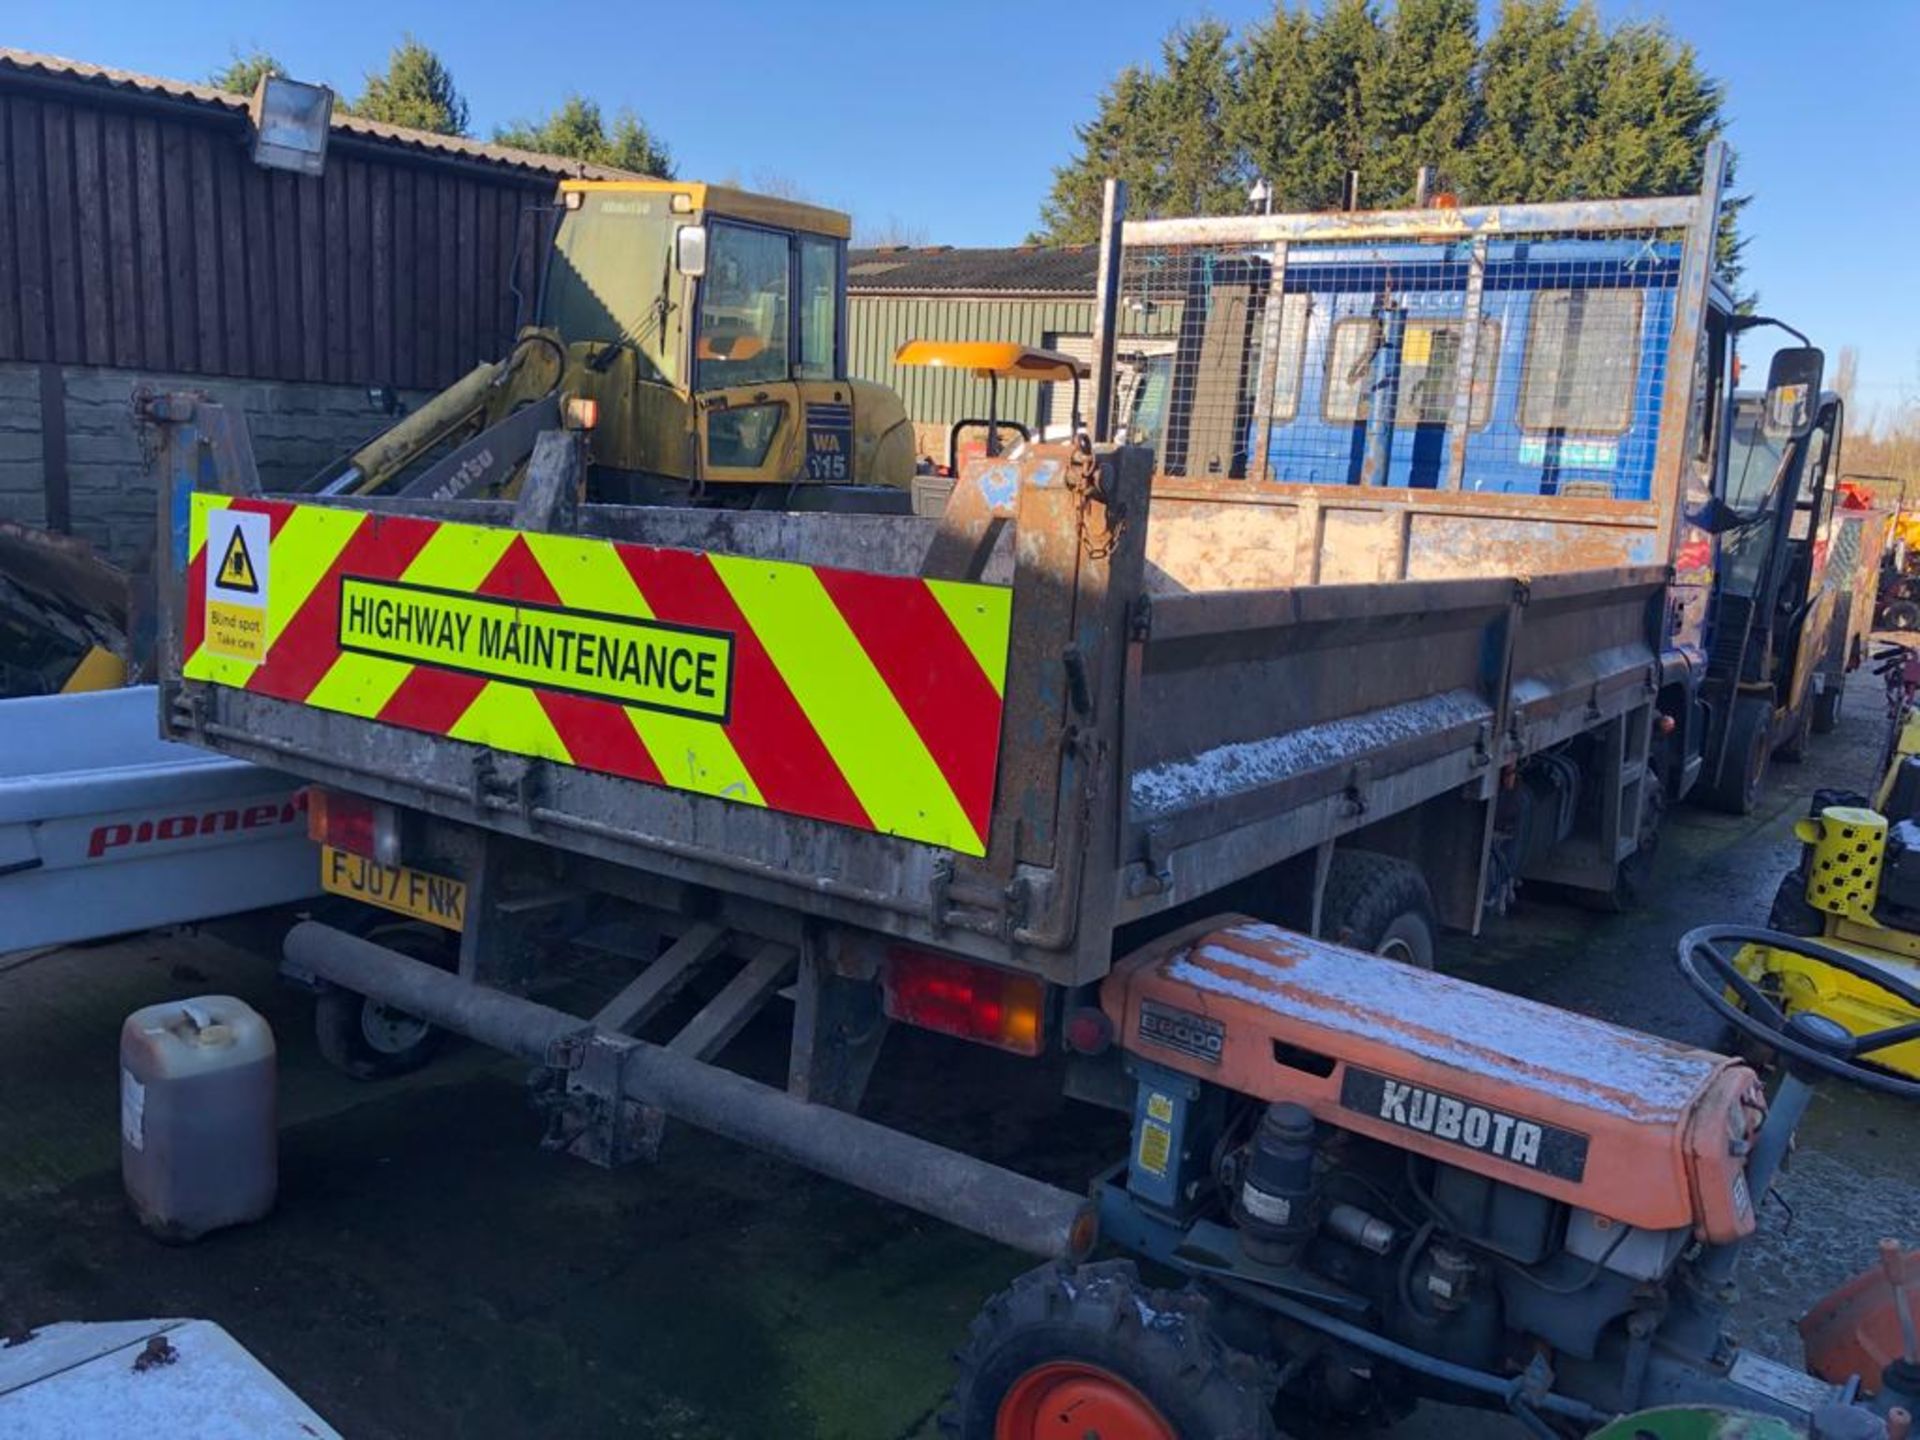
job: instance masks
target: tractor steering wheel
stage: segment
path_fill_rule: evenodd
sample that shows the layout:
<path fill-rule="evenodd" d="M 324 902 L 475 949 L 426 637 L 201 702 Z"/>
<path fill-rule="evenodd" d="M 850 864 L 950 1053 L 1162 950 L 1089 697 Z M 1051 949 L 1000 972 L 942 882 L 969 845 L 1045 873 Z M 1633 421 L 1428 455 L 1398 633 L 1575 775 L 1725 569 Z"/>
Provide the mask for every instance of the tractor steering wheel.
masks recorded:
<path fill-rule="evenodd" d="M 1854 1035 L 1830 1018 L 1806 1011 L 1791 1015 L 1742 973 L 1732 958 L 1741 946 L 1756 944 L 1798 955 L 1835 968 L 1899 1000 L 1920 1013 L 1920 989 L 1857 957 L 1813 940 L 1755 927 L 1715 924 L 1690 930 L 1679 940 L 1678 964 L 1682 974 L 1710 1007 L 1741 1032 L 1785 1054 L 1802 1067 L 1874 1090 L 1908 1099 L 1920 1099 L 1920 1083 L 1861 1062 L 1894 1046 L 1920 1039 L 1920 1020 Z M 1734 1004 L 1724 993 L 1730 988 L 1743 1004 Z"/>

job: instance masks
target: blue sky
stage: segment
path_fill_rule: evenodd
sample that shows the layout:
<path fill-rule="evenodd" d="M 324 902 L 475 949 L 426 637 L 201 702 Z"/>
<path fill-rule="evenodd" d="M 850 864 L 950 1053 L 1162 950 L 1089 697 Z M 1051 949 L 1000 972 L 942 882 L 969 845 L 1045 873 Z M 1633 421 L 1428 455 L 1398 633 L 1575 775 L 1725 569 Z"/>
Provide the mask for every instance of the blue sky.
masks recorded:
<path fill-rule="evenodd" d="M 570 90 L 635 109 L 674 146 L 682 174 L 698 178 L 779 176 L 875 225 L 894 219 L 935 243 L 981 245 L 1019 242 L 1096 93 L 1125 63 L 1151 60 L 1171 23 L 1206 13 L 1239 25 L 1267 11 L 1265 0 L 1218 0 L 1190 7 L 1158 0 L 950 0 L 771 3 L 749 0 L 530 8 L 523 3 L 338 0 L 285 4 L 224 0 L 157 6 L 149 0 L 10 0 L 0 42 L 177 78 L 202 79 L 235 49 L 268 48 L 296 74 L 352 93 L 406 28 L 440 51 L 470 102 L 474 132 L 549 108 Z M 1609 17 L 1661 15 L 1728 85 L 1731 137 L 1741 153 L 1740 189 L 1750 193 L 1748 274 L 1766 309 L 1796 322 L 1832 353 L 1848 342 L 1860 348 L 1863 409 L 1920 397 L 1920 299 L 1910 237 L 1920 230 L 1920 76 L 1920 5 L 1911 0 L 1676 0 L 1665 7 L 1600 0 Z"/>

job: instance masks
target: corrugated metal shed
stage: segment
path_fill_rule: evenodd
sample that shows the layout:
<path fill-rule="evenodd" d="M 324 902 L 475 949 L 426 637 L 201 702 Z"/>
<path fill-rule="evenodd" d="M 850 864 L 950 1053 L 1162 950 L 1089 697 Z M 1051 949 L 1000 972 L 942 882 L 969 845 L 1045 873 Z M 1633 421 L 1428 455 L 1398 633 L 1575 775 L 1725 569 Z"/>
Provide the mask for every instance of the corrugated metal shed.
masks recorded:
<path fill-rule="evenodd" d="M 891 360 L 900 345 L 911 339 L 998 340 L 1043 347 L 1090 333 L 1097 266 L 1095 247 L 1046 248 L 1029 246 L 998 249 L 937 247 L 858 250 L 849 253 L 849 365 L 852 374 L 890 386 L 901 395 L 912 421 L 942 428 L 962 419 L 986 416 L 989 396 L 987 383 L 961 371 L 898 366 Z M 999 414 L 1038 427 L 1053 409 L 1052 386 L 1010 381 L 1001 386 Z"/>
<path fill-rule="evenodd" d="M 862 293 L 970 293 L 1092 297 L 1097 281 L 1098 247 L 1084 245 L 1061 247 L 1024 246 L 1008 248 L 902 247 L 853 251 L 849 257 L 849 286 Z"/>
<path fill-rule="evenodd" d="M 853 375 L 888 385 L 903 397 L 910 419 L 924 426 L 942 427 L 987 414 L 988 384 L 960 371 L 894 365 L 892 357 L 901 344 L 911 339 L 998 340 L 1088 353 L 1084 341 L 1091 335 L 1098 263 L 1097 246 L 1023 247 L 996 249 L 937 247 L 856 250 L 849 253 L 849 364 Z M 1065 421 L 1069 406 L 1052 385 L 1011 382 L 1001 385 L 1000 415 L 1036 427 Z M 1170 314 L 1152 323 L 1171 332 L 1178 320 Z"/>
<path fill-rule="evenodd" d="M 897 366 L 891 358 L 902 343 L 912 339 L 1003 340 L 1041 347 L 1064 337 L 1091 333 L 1093 299 L 956 297 L 864 294 L 853 290 L 849 300 L 849 368 L 852 375 L 888 385 L 903 397 L 909 417 L 920 424 L 946 426 L 963 419 L 987 415 L 988 384 L 960 370 Z M 1001 383 L 1000 415 L 1030 425 L 1039 423 L 1052 387 L 1014 380 Z"/>
<path fill-rule="evenodd" d="M 0 358 L 248 378 L 437 388 L 507 345 L 515 316 L 509 281 L 530 292 L 539 257 L 517 243 L 524 210 L 544 202 L 559 174 L 618 174 L 516 150 L 335 115 L 325 176 L 310 178 L 258 168 L 247 158 L 247 101 L 217 90 L 13 50 L 0 50 Z"/>

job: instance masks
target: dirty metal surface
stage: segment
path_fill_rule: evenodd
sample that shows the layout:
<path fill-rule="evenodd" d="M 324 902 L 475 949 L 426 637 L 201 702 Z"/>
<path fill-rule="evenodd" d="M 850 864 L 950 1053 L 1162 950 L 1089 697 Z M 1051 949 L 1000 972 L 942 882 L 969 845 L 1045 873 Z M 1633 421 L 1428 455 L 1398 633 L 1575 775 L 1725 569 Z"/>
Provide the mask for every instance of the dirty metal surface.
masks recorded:
<path fill-rule="evenodd" d="M 1650 502 L 1334 487 L 1160 477 L 1155 480 L 1154 519 L 1148 554 L 1155 594 L 1333 583 L 1544 574 L 1667 563 L 1657 508 Z"/>

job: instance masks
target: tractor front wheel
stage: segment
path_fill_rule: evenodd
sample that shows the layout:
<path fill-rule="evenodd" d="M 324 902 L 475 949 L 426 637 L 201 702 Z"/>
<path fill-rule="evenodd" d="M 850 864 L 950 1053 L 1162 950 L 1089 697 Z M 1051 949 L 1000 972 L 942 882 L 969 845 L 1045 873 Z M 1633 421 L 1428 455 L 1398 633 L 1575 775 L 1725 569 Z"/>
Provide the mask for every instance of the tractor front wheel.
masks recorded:
<path fill-rule="evenodd" d="M 1152 1291 L 1142 1285 L 1131 1261 L 1111 1261 L 1077 1267 L 1050 1266 L 1028 1273 L 987 1303 L 970 1328 L 950 1406 L 940 1419 L 943 1433 L 966 1440 L 1280 1440 L 1271 1416 L 1271 1368 L 1222 1344 L 1209 1329 L 1206 1303 L 1191 1295 Z"/>

